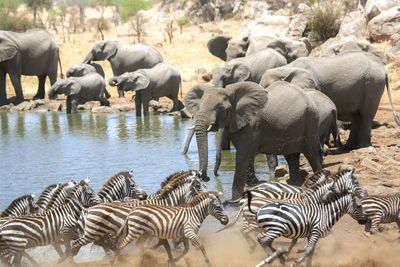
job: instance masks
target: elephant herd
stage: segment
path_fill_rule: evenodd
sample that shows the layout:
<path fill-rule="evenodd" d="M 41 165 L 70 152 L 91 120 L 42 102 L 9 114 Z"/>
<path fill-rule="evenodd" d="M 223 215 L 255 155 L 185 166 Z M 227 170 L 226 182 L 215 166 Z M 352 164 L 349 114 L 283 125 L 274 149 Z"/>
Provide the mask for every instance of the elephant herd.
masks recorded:
<path fill-rule="evenodd" d="M 8 104 L 6 93 L 5 77 L 8 73 L 15 90 L 17 103 L 24 100 L 21 84 L 21 75 L 37 76 L 39 80 L 39 86 L 38 91 L 34 98 L 44 99 L 45 95 L 44 85 L 46 77 L 50 78 L 51 87 L 48 93 L 49 99 L 55 99 L 59 93 L 67 96 L 66 104 L 68 113 L 76 112 L 78 104 L 82 104 L 88 101 L 99 101 L 101 105 L 110 105 L 107 99 L 111 96 L 106 89 L 106 85 L 104 71 L 100 65 L 93 62 L 105 60 L 109 61 L 114 76 L 109 81 L 109 86 L 116 86 L 120 97 L 124 97 L 124 91 L 131 90 L 136 92 L 135 103 L 137 116 L 141 115 L 142 106 L 144 115 L 148 114 L 149 101 L 165 96 L 170 98 L 174 104 L 171 111 L 183 109 L 183 104 L 178 98 L 178 94 L 181 87 L 181 76 L 176 67 L 163 61 L 161 54 L 154 47 L 145 44 L 127 45 L 114 41 L 108 40 L 96 42 L 81 64 L 72 65 L 67 71 L 67 78 L 56 81 L 59 62 L 61 67 L 58 45 L 53 38 L 47 31 L 34 29 L 21 34 L 7 31 L 0 31 L 0 105 Z"/>
<path fill-rule="evenodd" d="M 215 170 L 215 174 L 221 161 L 221 149 L 229 149 L 231 142 L 236 149 L 236 163 L 232 191 L 232 198 L 239 198 L 246 185 L 255 182 L 254 163 L 256 153 L 266 153 L 270 158 L 269 163 L 274 161 L 272 155 L 284 155 L 289 167 L 289 184 L 301 185 L 304 179 L 300 173 L 299 166 L 300 152 L 305 156 L 314 172 L 322 169 L 324 143 L 329 143 L 329 136 L 333 135 L 336 147 L 341 145 L 336 120 L 351 122 L 350 134 L 345 146 L 349 150 L 371 145 L 371 126 L 386 86 L 395 120 L 400 126 L 400 120 L 394 109 L 385 66 L 386 62 L 384 55 L 368 42 L 349 40 L 333 43 L 321 53 L 322 57 L 309 57 L 312 47 L 306 38 L 295 40 L 288 37 L 250 36 L 240 35 L 236 37 L 218 36 L 209 40 L 207 47 L 211 54 L 223 60 L 223 64 L 212 72 L 212 82 L 197 85 L 188 91 L 184 99 L 185 106 L 194 118 L 194 126 L 189 133 L 186 151 L 192 135 L 196 135 L 199 157 L 199 171 L 203 178 L 207 178 L 208 152 L 207 132 L 212 131 L 219 132 Z M 5 73 L 9 74 L 16 93 L 17 100 L 22 101 L 23 97 L 20 79 L 21 75 L 36 75 L 39 79 L 39 87 L 35 98 L 44 98 L 44 82 L 48 75 L 52 86 L 49 91 L 49 98 L 54 98 L 59 94 L 67 95 L 67 112 L 76 111 L 77 105 L 89 101 L 100 101 L 101 105 L 109 105 L 109 94 L 105 88 L 104 72 L 101 67 L 92 61 L 109 60 L 114 77 L 108 81 L 110 86 L 116 86 L 120 97 L 128 90 L 136 91 L 135 103 L 137 116 L 148 115 L 149 101 L 165 96 L 173 101 L 172 111 L 180 110 L 184 107 L 178 96 L 181 85 L 181 78 L 178 68 L 164 61 L 160 53 L 150 45 L 127 45 L 108 40 L 96 42 L 81 64 L 73 65 L 67 72 L 67 79 L 56 81 L 59 50 L 52 36 L 41 30 L 32 30 L 25 33 L 0 32 L 0 104 L 6 104 Z"/>

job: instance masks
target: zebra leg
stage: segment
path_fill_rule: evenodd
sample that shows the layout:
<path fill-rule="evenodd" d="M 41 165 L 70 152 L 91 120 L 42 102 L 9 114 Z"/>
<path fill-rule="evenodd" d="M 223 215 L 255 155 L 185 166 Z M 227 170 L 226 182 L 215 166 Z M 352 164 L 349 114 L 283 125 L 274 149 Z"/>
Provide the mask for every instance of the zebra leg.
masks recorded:
<path fill-rule="evenodd" d="M 30 261 L 30 263 L 34 266 L 38 267 L 40 266 L 27 252 L 23 252 L 22 255 L 23 256 L 29 261 Z"/>
<path fill-rule="evenodd" d="M 372 224 L 371 220 L 369 219 L 368 218 L 366 225 L 365 223 L 364 234 L 368 236 L 369 235 L 370 235 L 371 224 Z"/>
<path fill-rule="evenodd" d="M 160 239 L 158 243 L 157 244 L 157 245 L 161 243 L 165 249 L 168 255 L 168 264 L 175 267 L 176 266 L 172 255 L 170 246 L 168 242 L 168 240 L 164 239 Z"/>
<path fill-rule="evenodd" d="M 258 235 L 258 240 L 260 244 L 266 251 L 270 256 L 265 259 L 258 264 L 257 263 L 256 267 L 260 267 L 270 263 L 271 262 L 276 258 L 279 257 L 282 264 L 284 263 L 285 259 L 284 259 L 282 254 L 283 254 L 288 251 L 285 249 L 280 248 L 276 250 L 272 247 L 272 242 L 273 242 L 275 238 L 266 234 L 260 234 L 262 235 Z"/>
<path fill-rule="evenodd" d="M 17 253 L 14 257 L 14 265 L 17 267 L 21 267 L 21 263 L 22 255 L 23 253 L 21 252 L 19 253 Z"/>
<path fill-rule="evenodd" d="M 181 258 L 187 254 L 189 250 L 189 240 L 186 238 L 185 237 L 182 241 L 184 245 L 184 250 L 183 250 L 181 255 L 180 255 L 174 259 L 174 262 L 178 262 Z"/>
<path fill-rule="evenodd" d="M 375 233 L 379 232 L 379 227 L 381 220 L 381 216 L 377 216 L 371 219 L 371 224 L 370 231 L 368 231 L 372 234 L 376 234 Z"/>
<path fill-rule="evenodd" d="M 307 256 L 308 258 L 306 267 L 311 267 L 312 259 L 313 254 L 315 249 L 316 244 L 319 238 L 319 236 L 317 235 L 311 235 L 311 237 L 309 238 L 307 247 L 304 254 L 300 256 L 292 263 L 291 267 L 297 267 Z"/>
<path fill-rule="evenodd" d="M 296 244 L 298 240 L 298 238 L 293 238 L 291 243 L 288 249 L 287 250 L 287 251 L 284 256 L 284 261 L 286 261 L 289 254 L 293 248 Z"/>
<path fill-rule="evenodd" d="M 53 243 L 52 245 L 54 249 L 55 249 L 57 253 L 60 258 L 63 258 L 64 253 L 59 243 Z"/>
<path fill-rule="evenodd" d="M 197 236 L 193 230 L 186 230 L 185 233 L 185 237 L 187 237 L 197 249 L 200 249 L 204 257 L 205 261 L 208 266 L 209 267 L 213 266 L 212 265 L 208 257 L 204 247 L 200 242 L 200 241 Z"/>

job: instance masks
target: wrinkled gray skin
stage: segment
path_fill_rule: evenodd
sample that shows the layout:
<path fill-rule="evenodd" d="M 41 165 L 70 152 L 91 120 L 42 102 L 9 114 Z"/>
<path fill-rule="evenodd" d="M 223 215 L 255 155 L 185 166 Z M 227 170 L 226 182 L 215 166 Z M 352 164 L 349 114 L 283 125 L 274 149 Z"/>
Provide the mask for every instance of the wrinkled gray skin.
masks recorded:
<path fill-rule="evenodd" d="M 55 83 L 57 79 L 58 64 L 59 58 L 59 48 L 53 36 L 44 30 L 35 30 L 19 33 L 8 31 L 0 31 L 0 106 L 7 104 L 6 85 L 6 74 L 8 74 L 15 91 L 17 103 L 22 102 L 24 99 L 21 83 L 21 75 L 32 76 L 37 76 L 39 83 L 37 92 L 33 99 L 43 99 L 45 96 L 45 82 L 47 77 L 49 77 L 51 86 Z"/>
<path fill-rule="evenodd" d="M 105 93 L 105 82 L 103 78 L 97 73 L 89 73 L 84 76 L 80 77 L 72 77 L 65 79 L 60 80 L 55 83 L 50 89 L 48 94 L 50 99 L 55 99 L 58 94 L 63 94 L 67 96 L 66 105 L 67 109 L 67 113 L 76 113 L 78 104 L 83 104 L 89 101 L 100 101 L 101 106 L 109 106 L 109 102 L 106 98 Z"/>
<path fill-rule="evenodd" d="M 144 116 L 149 116 L 149 101 L 153 99 L 157 100 L 161 97 L 165 96 L 169 98 L 173 101 L 173 106 L 170 112 L 181 110 L 184 106 L 182 102 L 178 98 L 179 89 L 181 84 L 181 77 L 178 69 L 174 65 L 164 62 L 158 64 L 150 69 L 143 69 L 132 72 L 125 73 L 119 76 L 113 77 L 109 80 L 109 85 L 116 86 L 124 91 L 136 91 L 135 101 L 136 111 L 136 116 L 141 116 L 142 105 Z"/>
<path fill-rule="evenodd" d="M 89 73 L 97 72 L 99 74 L 104 78 L 105 78 L 105 73 L 101 65 L 93 62 L 89 64 L 84 63 L 78 64 L 74 64 L 67 70 L 66 75 L 67 78 L 72 77 L 81 77 Z"/>
<path fill-rule="evenodd" d="M 222 133 L 228 131 L 232 142 L 236 149 L 236 156 L 235 173 L 232 188 L 232 198 L 235 199 L 240 197 L 248 176 L 248 171 L 253 169 L 254 160 L 257 153 L 280 154 L 284 155 L 288 163 L 290 175 L 289 184 L 301 185 L 304 179 L 299 174 L 299 156 L 302 152 L 308 160 L 313 170 L 317 171 L 322 169 L 322 151 L 319 144 L 318 127 L 318 114 L 317 108 L 310 98 L 298 87 L 286 82 L 277 82 L 270 86 L 268 91 L 257 84 L 250 82 L 240 82 L 223 88 L 210 89 L 205 92 L 200 102 L 198 111 L 195 116 L 195 131 L 199 156 L 199 170 L 202 177 L 207 177 L 208 153 L 208 142 L 207 133 L 208 129 Z"/>
<path fill-rule="evenodd" d="M 255 36 L 257 37 L 239 36 L 234 38 L 223 36 L 217 36 L 217 37 L 210 39 L 207 44 L 209 52 L 215 56 L 227 62 L 233 59 L 250 55 L 266 48 L 271 48 L 276 50 L 283 55 L 284 55 L 288 62 L 290 62 L 300 57 L 304 57 L 308 56 L 311 50 L 311 45 L 307 39 L 295 40 L 288 38 L 273 38 L 266 36 Z"/>
<path fill-rule="evenodd" d="M 359 52 L 361 51 L 370 53 L 376 56 L 383 64 L 387 65 L 387 60 L 384 54 L 366 40 L 351 40 L 351 38 L 344 38 L 344 40 L 340 40 L 334 41 L 328 46 L 322 49 L 320 53 L 320 57 L 330 57 L 345 53 L 352 52 Z"/>
<path fill-rule="evenodd" d="M 381 59 L 370 53 L 364 52 L 347 52 L 343 51 L 338 55 L 333 57 L 317 58 L 300 58 L 286 66 L 293 67 L 309 70 L 317 82 L 317 86 L 336 104 L 339 120 L 351 122 L 350 136 L 345 146 L 349 149 L 353 149 L 370 146 L 371 144 L 371 132 L 372 122 L 378 108 L 380 100 L 386 85 L 390 99 L 391 101 L 391 94 L 386 71 Z M 399 125 L 400 121 L 392 104 L 392 109 L 394 117 Z"/>
<path fill-rule="evenodd" d="M 266 70 L 282 66 L 287 64 L 286 58 L 281 54 L 275 50 L 270 48 L 265 49 L 257 52 L 245 57 L 237 58 L 233 59 L 226 63 L 221 67 L 213 71 L 213 76 L 212 83 L 217 87 L 222 87 L 239 82 L 246 81 L 251 81 L 257 83 L 261 80 L 262 76 Z"/>
<path fill-rule="evenodd" d="M 321 147 L 323 147 L 325 143 L 329 145 L 329 135 L 332 134 L 336 146 L 341 146 L 339 136 L 337 121 L 337 112 L 336 107 L 332 100 L 324 94 L 318 91 L 317 83 L 310 72 L 304 69 L 286 67 L 276 68 L 265 72 L 260 82 L 260 85 L 265 88 L 278 81 L 287 81 L 303 89 L 314 102 L 318 108 L 319 118 L 320 139 Z"/>
<path fill-rule="evenodd" d="M 109 40 L 102 41 L 99 41 L 95 43 L 90 51 L 83 61 L 83 63 L 91 63 L 91 61 L 96 61 L 109 60 L 113 74 L 113 76 L 119 76 L 126 72 L 133 72 L 137 70 L 151 68 L 164 60 L 156 48 L 146 44 L 127 45 L 119 43 L 120 42 Z M 124 91 L 118 87 L 119 97 L 124 97 Z"/>

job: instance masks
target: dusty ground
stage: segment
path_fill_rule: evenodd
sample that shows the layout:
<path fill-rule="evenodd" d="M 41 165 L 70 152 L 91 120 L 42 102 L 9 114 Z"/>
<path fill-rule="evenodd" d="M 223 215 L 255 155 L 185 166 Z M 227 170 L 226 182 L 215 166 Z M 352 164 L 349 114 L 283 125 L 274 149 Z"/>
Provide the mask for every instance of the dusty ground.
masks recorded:
<path fill-rule="evenodd" d="M 372 131 L 372 147 L 343 154 L 328 155 L 323 163 L 330 169 L 335 172 L 341 164 L 350 164 L 356 167 L 356 175 L 370 193 L 383 194 L 399 191 L 400 181 L 400 146 L 399 142 L 400 134 L 400 127 L 388 128 L 395 125 L 390 110 L 385 92 L 375 120 L 384 125 Z M 331 234 L 319 242 L 314 259 L 315 266 L 376 266 L 399 266 L 400 254 L 399 230 L 393 225 L 384 226 L 385 231 L 369 239 L 363 235 L 363 228 L 346 216 L 334 228 Z M 235 20 L 218 24 L 206 24 L 201 27 L 197 25 L 185 27 L 183 35 L 176 31 L 173 44 L 164 43 L 161 29 L 154 27 L 146 31 L 151 35 L 144 40 L 154 45 L 161 51 L 165 61 L 175 64 L 180 69 L 183 79 L 183 90 L 184 94 L 193 85 L 200 81 L 197 72 L 202 68 L 209 71 L 222 62 L 207 52 L 206 41 L 216 32 L 221 31 L 225 33 L 234 34 L 240 32 L 245 26 Z M 258 246 L 252 253 L 245 240 L 241 237 L 238 228 L 214 235 L 214 229 L 208 228 L 199 235 L 205 244 L 208 254 L 214 266 L 252 266 L 264 258 L 265 254 Z M 81 62 L 95 40 L 93 32 L 85 34 L 71 35 L 71 42 L 61 43 L 61 35 L 56 36 L 60 42 L 61 56 L 64 72 L 71 64 Z M 156 252 L 150 252 L 146 258 L 150 262 L 146 265 L 140 262 L 140 257 L 131 257 L 129 265 L 142 266 L 165 266 L 166 258 L 164 251 L 160 250 Z M 179 266 L 200 266 L 204 265 L 203 259 L 199 251 L 191 249 L 188 255 L 179 262 Z M 37 86 L 36 79 L 24 77 L 23 84 L 26 97 L 34 95 Z M 117 31 L 106 32 L 106 38 L 115 39 L 126 42 L 133 42 L 129 37 L 117 37 Z M 396 67 L 390 73 L 392 87 L 397 87 L 397 79 L 400 68 Z M 108 62 L 101 62 L 106 72 L 106 78 L 112 77 Z M 400 103 L 400 92 L 395 91 L 395 102 Z M 114 102 L 117 95 L 116 90 L 110 89 Z M 13 95 L 12 87 L 8 85 L 8 96 Z M 276 246 L 289 244 L 285 242 L 277 242 Z M 100 266 L 101 262 L 96 262 L 91 266 Z M 296 253 L 292 253 L 290 260 L 294 259 Z M 346 132 L 341 135 L 345 141 Z M 131 98 L 129 93 L 126 98 Z M 275 262 L 274 267 L 279 264 Z"/>

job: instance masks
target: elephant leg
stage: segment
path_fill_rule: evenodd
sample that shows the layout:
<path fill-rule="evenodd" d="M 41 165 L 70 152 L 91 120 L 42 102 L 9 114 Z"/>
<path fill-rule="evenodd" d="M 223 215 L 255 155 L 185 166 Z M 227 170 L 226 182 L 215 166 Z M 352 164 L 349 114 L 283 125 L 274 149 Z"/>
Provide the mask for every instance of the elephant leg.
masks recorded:
<path fill-rule="evenodd" d="M 245 184 L 247 180 L 249 167 L 251 164 L 254 165 L 255 151 L 251 143 L 248 139 L 246 143 L 243 138 L 240 143 L 241 144 L 240 151 L 238 147 L 237 149 L 235 167 L 235 171 L 234 178 L 232 186 L 232 200 L 240 198 L 242 193 L 243 193 Z"/>
<path fill-rule="evenodd" d="M 57 80 L 57 72 L 53 72 L 48 75 L 51 87 Z"/>
<path fill-rule="evenodd" d="M 38 84 L 38 89 L 36 95 L 32 98 L 35 99 L 44 99 L 45 97 L 45 87 L 46 75 L 41 75 L 36 77 L 38 77 L 39 86 Z"/>
<path fill-rule="evenodd" d="M 287 155 L 284 156 L 288 164 L 289 170 L 289 177 L 288 184 L 294 185 L 296 186 L 300 186 L 304 183 L 304 179 L 301 177 L 299 167 L 299 163 L 300 155 L 299 153 L 296 153 Z"/>
<path fill-rule="evenodd" d="M 0 72 L 0 106 L 8 104 L 7 100 L 6 89 L 6 73 L 2 72 Z"/>
<path fill-rule="evenodd" d="M 120 86 L 117 86 L 118 93 L 118 97 L 120 98 L 124 98 L 125 97 L 124 94 L 124 90 L 121 89 Z"/>
<path fill-rule="evenodd" d="M 272 155 L 266 154 L 267 159 L 267 163 L 270 176 L 270 177 L 274 177 L 275 175 L 275 170 L 278 164 L 278 162 L 277 155 Z"/>
<path fill-rule="evenodd" d="M 230 142 L 229 131 L 224 131 L 224 133 L 222 137 L 221 146 L 222 146 L 222 150 L 227 150 L 229 151 L 231 147 Z"/>
<path fill-rule="evenodd" d="M 149 116 L 149 99 L 145 99 L 147 100 L 144 100 L 142 104 L 143 106 L 143 112 L 144 116 Z"/>
<path fill-rule="evenodd" d="M 110 103 L 106 98 L 102 97 L 99 101 L 101 106 L 110 106 Z"/>
<path fill-rule="evenodd" d="M 352 149 L 354 149 L 358 147 L 358 138 L 360 129 L 361 121 L 361 117 L 359 113 L 358 112 L 354 114 L 353 113 L 353 117 L 351 121 L 351 124 L 349 137 L 345 145 L 345 147 L 351 150 Z"/>
<path fill-rule="evenodd" d="M 135 102 L 136 116 L 140 117 L 141 115 L 141 111 L 142 101 L 141 97 L 142 98 L 140 93 L 136 93 Z"/>
<path fill-rule="evenodd" d="M 246 185 L 250 186 L 254 186 L 258 184 L 258 179 L 256 178 L 254 165 L 255 157 L 250 161 L 250 162 L 246 172 Z"/>
<path fill-rule="evenodd" d="M 22 75 L 13 73 L 13 74 L 10 73 L 9 75 L 13 86 L 14 88 L 17 100 L 17 103 L 23 102 L 24 100 L 23 92 L 22 91 L 21 80 L 21 76 Z"/>

